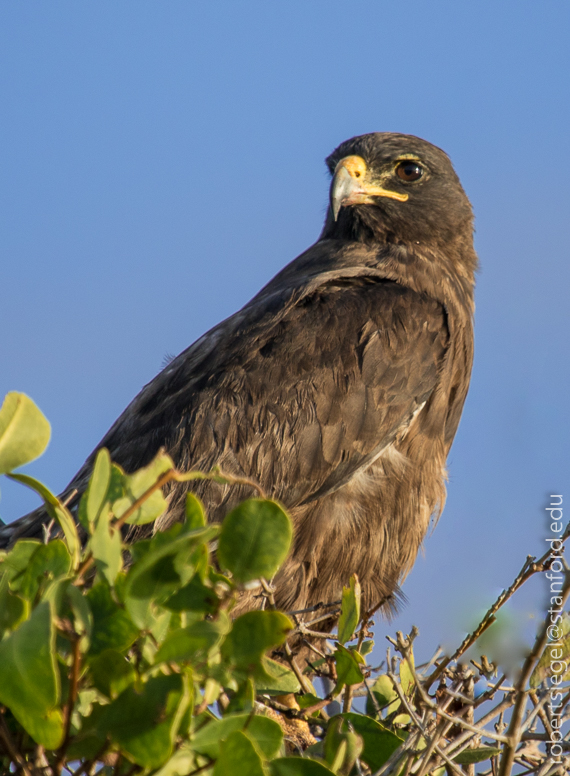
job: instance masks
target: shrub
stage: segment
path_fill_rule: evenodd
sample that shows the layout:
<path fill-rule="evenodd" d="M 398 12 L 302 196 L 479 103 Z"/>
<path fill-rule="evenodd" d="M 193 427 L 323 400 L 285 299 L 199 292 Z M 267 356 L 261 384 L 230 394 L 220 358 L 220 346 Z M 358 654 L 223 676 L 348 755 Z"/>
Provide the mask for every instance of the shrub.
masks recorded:
<path fill-rule="evenodd" d="M 237 481 L 220 474 L 180 473 L 163 451 L 145 468 L 128 476 L 101 448 L 77 513 L 80 529 L 65 504 L 34 478 L 12 471 L 42 453 L 49 439 L 49 424 L 30 399 L 10 393 L 0 411 L 0 472 L 38 492 L 59 535 L 47 543 L 21 538 L 10 551 L 0 553 L 0 768 L 2 773 L 43 774 L 117 774 L 271 776 L 335 774 L 473 774 L 474 763 L 484 761 L 505 776 L 516 762 L 526 764 L 527 772 L 562 773 L 569 746 L 564 740 L 548 765 L 545 747 L 553 727 L 546 708 L 548 671 L 546 621 L 513 686 L 494 678 L 498 668 L 486 660 L 462 662 L 463 655 L 492 623 L 500 607 L 529 576 L 548 567 L 548 557 L 527 561 L 518 577 L 451 657 L 436 656 L 428 666 L 415 668 L 412 643 L 417 633 L 391 640 L 398 657 L 389 652 L 384 667 L 374 670 L 366 663 L 372 649 L 371 613 L 361 613 L 359 580 L 353 577 L 341 600 L 304 613 L 304 620 L 275 610 L 271 580 L 288 553 L 292 537 L 291 520 L 279 504 L 263 497 L 247 500 L 227 515 L 221 525 L 208 525 L 203 505 L 190 492 L 184 522 L 126 547 L 120 528 L 154 521 L 167 507 L 161 488 L 169 482 L 211 477 L 231 485 Z M 300 671 L 292 646 L 331 614 L 340 617 L 328 654 L 315 647 L 311 676 Z M 244 591 L 258 585 L 260 608 L 232 617 L 232 610 Z M 310 677 L 328 677 L 329 694 L 317 693 Z M 490 723 L 511 710 L 510 723 L 490 729 Z M 354 711 L 353 698 L 365 695 L 366 710 Z M 333 717 L 325 711 L 335 699 L 343 705 Z M 524 718 L 526 696 L 531 698 L 535 710 Z M 564 655 L 570 652 L 570 635 L 563 631 Z M 486 688 L 477 695 L 474 684 L 481 679 Z M 567 577 L 563 595 L 570 589 Z"/>

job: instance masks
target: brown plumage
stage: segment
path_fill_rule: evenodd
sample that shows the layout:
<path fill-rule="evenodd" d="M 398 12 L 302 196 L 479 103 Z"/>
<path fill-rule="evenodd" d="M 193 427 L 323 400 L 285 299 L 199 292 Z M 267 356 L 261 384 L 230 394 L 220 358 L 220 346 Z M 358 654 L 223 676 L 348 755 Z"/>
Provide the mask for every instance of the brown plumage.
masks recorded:
<path fill-rule="evenodd" d="M 417 137 L 388 133 L 375 133 L 347 140 L 326 160 L 332 176 L 331 203 L 321 236 L 315 244 L 276 275 L 243 309 L 214 328 L 170 363 L 133 401 L 100 443 L 129 472 L 146 464 L 164 446 L 180 469 L 209 471 L 215 464 L 228 474 L 251 477 L 290 510 L 295 526 L 294 548 L 276 580 L 278 605 L 287 611 L 337 599 L 353 572 L 359 573 L 366 608 L 380 603 L 389 608 L 404 576 L 411 568 L 432 516 L 440 514 L 445 498 L 445 461 L 458 425 L 468 387 L 473 353 L 472 317 L 474 276 L 477 260 L 472 243 L 472 209 L 449 160 L 441 150 Z M 205 502 L 212 519 L 218 520 L 251 490 L 203 482 L 193 488 Z M 0 530 L 0 545 L 40 531 L 42 516 L 39 512 Z M 182 516 L 187 485 L 176 485 L 169 495 L 169 508 L 154 528 L 162 528 Z M 92 455 L 67 489 L 83 491 L 92 465 Z"/>

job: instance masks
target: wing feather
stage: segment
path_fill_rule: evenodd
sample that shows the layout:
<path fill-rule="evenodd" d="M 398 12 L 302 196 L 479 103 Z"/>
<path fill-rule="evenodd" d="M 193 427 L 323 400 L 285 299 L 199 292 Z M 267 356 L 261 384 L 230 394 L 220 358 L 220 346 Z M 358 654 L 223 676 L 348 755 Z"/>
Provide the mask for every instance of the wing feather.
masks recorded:
<path fill-rule="evenodd" d="M 254 477 L 267 492 L 291 508 L 337 490 L 370 463 L 407 427 L 417 409 L 428 399 L 436 383 L 449 339 L 445 309 L 439 302 L 390 280 L 359 276 L 329 280 L 303 296 L 294 289 L 258 298 L 177 357 L 138 395 L 97 447 L 107 446 L 113 459 L 131 472 L 149 462 L 161 446 L 166 448 L 180 468 L 208 471 L 217 465 L 230 474 Z M 218 509 L 217 518 L 244 494 L 209 484 L 200 486 L 202 495 Z M 82 492 L 87 482 L 93 455 L 68 487 Z M 171 497 L 173 518 L 183 499 L 181 491 Z"/>

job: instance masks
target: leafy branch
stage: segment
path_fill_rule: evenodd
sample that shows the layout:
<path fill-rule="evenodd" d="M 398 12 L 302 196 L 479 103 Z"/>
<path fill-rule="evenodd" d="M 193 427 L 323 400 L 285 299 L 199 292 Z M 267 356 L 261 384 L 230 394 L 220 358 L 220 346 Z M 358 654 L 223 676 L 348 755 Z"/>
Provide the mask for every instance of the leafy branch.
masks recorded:
<path fill-rule="evenodd" d="M 286 613 L 277 611 L 274 579 L 292 544 L 291 518 L 252 481 L 213 473 L 181 472 L 162 450 L 148 466 L 128 476 L 103 449 L 98 452 L 88 486 L 73 515 L 66 503 L 33 478 L 13 470 L 42 453 L 49 438 L 49 424 L 28 397 L 11 393 L 0 411 L 0 472 L 36 491 L 44 502 L 49 520 L 45 542 L 23 539 L 0 555 L 0 771 L 33 776 L 88 775 L 103 769 L 105 776 L 204 774 L 209 776 L 304 775 L 385 776 L 474 776 L 477 762 L 484 776 L 510 776 L 516 766 L 538 776 L 563 775 L 570 767 L 570 735 L 560 735 L 559 757 L 551 746 L 556 726 L 550 702 L 553 670 L 549 662 L 549 622 L 546 618 L 512 685 L 479 649 L 481 635 L 492 627 L 502 606 L 532 577 L 551 568 L 551 554 L 527 558 L 519 574 L 450 657 L 437 652 L 426 665 L 416 666 L 414 654 L 418 631 L 392 636 L 384 665 L 372 666 L 374 613 L 381 604 L 363 613 L 357 575 L 348 580 L 340 601 L 324 602 Z M 206 479 L 231 487 L 249 487 L 256 495 L 235 507 L 218 526 L 208 523 L 203 504 L 189 491 L 183 521 L 152 537 L 125 545 L 121 528 L 155 522 L 167 510 L 166 487 Z M 557 683 L 565 685 L 558 707 L 558 719 L 567 724 L 570 712 L 569 671 Z M 559 631 L 560 663 L 570 662 L 570 622 L 567 617 Z M 570 593 L 570 575 L 565 564 L 562 606 Z M 312 682 L 319 676 L 327 688 L 320 695 Z"/>

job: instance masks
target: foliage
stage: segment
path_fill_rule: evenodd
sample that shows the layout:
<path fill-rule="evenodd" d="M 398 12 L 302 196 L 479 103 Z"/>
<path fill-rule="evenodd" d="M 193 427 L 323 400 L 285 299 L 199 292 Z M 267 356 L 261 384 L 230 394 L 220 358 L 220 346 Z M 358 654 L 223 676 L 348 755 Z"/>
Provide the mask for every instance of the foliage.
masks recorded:
<path fill-rule="evenodd" d="M 371 612 L 361 613 L 359 581 L 353 576 L 339 603 L 328 603 L 291 616 L 275 610 L 271 580 L 288 553 L 293 534 L 290 519 L 278 503 L 262 497 L 243 502 L 218 525 L 208 525 L 203 505 L 192 493 L 187 496 L 185 521 L 126 547 L 120 528 L 153 522 L 167 507 L 162 487 L 172 481 L 188 481 L 207 476 L 233 484 L 221 474 L 178 473 L 171 459 L 162 451 L 149 466 L 127 476 L 103 448 L 98 453 L 89 484 L 75 516 L 42 483 L 11 470 L 40 455 L 49 440 L 49 425 L 35 405 L 21 394 L 10 394 L 0 411 L 0 471 L 39 493 L 58 536 L 47 543 L 23 538 L 8 552 L 0 553 L 0 771 L 26 774 L 130 774 L 238 776 L 274 776 L 334 774 L 408 774 L 473 773 L 473 763 L 493 761 L 494 772 L 507 776 L 516 760 L 537 771 L 547 763 L 544 749 L 525 761 L 521 716 L 518 729 L 490 729 L 489 722 L 521 703 L 530 691 L 535 705 L 534 726 L 543 719 L 548 668 L 543 653 L 546 642 L 541 632 L 516 684 L 505 687 L 505 676 L 495 681 L 496 668 L 485 660 L 462 663 L 460 657 L 492 623 L 499 607 L 546 559 L 527 567 L 451 658 L 438 656 L 424 668 L 415 667 L 411 637 L 391 640 L 400 659 L 389 652 L 383 669 L 373 669 L 367 662 L 372 651 Z M 312 645 L 311 674 L 326 677 L 331 692 L 319 698 L 308 674 L 300 670 L 294 651 L 329 617 L 339 617 L 338 635 L 329 634 L 330 650 Z M 483 720 L 474 717 L 491 700 L 496 706 Z M 247 597 L 253 610 L 236 614 L 236 605 Z M 365 695 L 366 711 L 356 712 L 352 700 Z M 330 717 L 326 710 L 337 699 L 343 710 Z M 485 681 L 485 692 L 475 695 L 475 681 Z"/>

